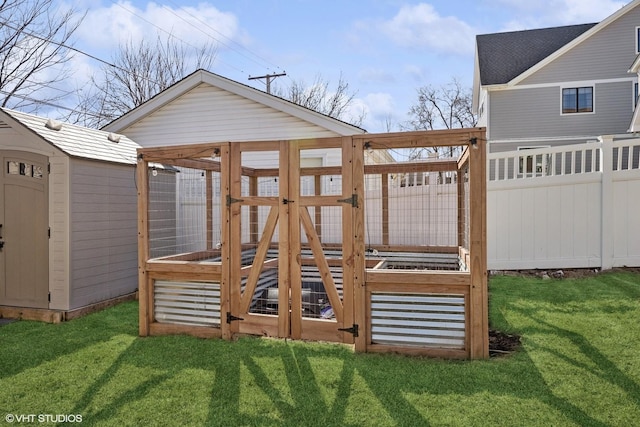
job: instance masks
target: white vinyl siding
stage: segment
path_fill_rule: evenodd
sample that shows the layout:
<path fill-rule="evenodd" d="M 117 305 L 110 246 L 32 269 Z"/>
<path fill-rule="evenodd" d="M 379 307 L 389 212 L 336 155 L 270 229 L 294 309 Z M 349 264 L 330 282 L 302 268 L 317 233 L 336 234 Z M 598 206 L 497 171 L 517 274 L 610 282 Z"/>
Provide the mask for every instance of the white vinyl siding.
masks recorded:
<path fill-rule="evenodd" d="M 336 136 L 334 132 L 259 103 L 203 83 L 128 128 L 121 131 L 142 146 L 150 147 L 209 142 L 290 139 Z"/>
<path fill-rule="evenodd" d="M 135 184 L 135 167 L 107 163 L 73 159 L 71 166 L 71 251 L 71 309 L 77 308 L 132 292 L 137 288 L 137 194 Z"/>

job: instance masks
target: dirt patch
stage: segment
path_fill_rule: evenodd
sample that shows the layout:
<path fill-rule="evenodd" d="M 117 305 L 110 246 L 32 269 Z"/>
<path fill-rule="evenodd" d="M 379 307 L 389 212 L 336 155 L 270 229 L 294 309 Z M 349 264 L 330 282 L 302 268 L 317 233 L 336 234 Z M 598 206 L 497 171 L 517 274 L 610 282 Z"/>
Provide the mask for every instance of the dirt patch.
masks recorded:
<path fill-rule="evenodd" d="M 609 270 L 603 270 L 591 268 L 567 269 L 531 270 L 508 270 L 506 271 L 496 270 L 489 272 L 493 276 L 500 276 L 533 277 L 545 279 L 576 279 L 596 276 L 603 273 L 620 271 L 640 274 L 640 267 L 625 267 L 623 268 L 616 268 Z"/>
<path fill-rule="evenodd" d="M 504 356 L 513 353 L 519 348 L 521 343 L 520 336 L 513 334 L 509 334 L 499 331 L 489 329 L 489 352 L 491 357 Z"/>

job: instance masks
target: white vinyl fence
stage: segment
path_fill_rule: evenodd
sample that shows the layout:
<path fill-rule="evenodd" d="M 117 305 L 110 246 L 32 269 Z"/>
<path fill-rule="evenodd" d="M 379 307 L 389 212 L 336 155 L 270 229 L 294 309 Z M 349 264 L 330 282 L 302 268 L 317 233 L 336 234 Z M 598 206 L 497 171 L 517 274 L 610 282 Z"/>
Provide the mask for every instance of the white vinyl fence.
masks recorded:
<path fill-rule="evenodd" d="M 488 269 L 495 270 L 572 268 L 595 268 L 608 269 L 613 267 L 640 266 L 640 139 L 615 140 L 611 137 L 600 137 L 598 142 L 558 147 L 488 154 L 487 225 Z"/>

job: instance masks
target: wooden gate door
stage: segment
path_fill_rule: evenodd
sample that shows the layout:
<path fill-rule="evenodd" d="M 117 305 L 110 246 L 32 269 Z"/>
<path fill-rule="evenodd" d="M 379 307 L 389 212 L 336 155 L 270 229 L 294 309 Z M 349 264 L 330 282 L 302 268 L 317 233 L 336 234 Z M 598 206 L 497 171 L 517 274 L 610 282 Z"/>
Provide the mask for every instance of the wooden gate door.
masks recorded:
<path fill-rule="evenodd" d="M 346 230 L 349 235 L 354 199 L 351 193 L 351 168 L 340 166 L 343 155 L 342 143 L 339 137 L 333 146 L 316 146 L 311 142 L 285 142 L 232 144 L 230 160 L 230 189 L 228 199 L 230 226 L 230 290 L 231 312 L 228 317 L 231 332 L 273 336 L 345 342 L 352 342 L 357 330 L 353 324 L 353 239 L 342 237 Z M 323 167 L 331 159 L 337 167 Z"/>
<path fill-rule="evenodd" d="M 296 338 L 353 343 L 354 338 L 358 333 L 353 314 L 354 243 L 352 229 L 357 198 L 353 193 L 350 138 L 337 138 L 333 146 L 325 142 L 321 145 L 308 140 L 292 145 L 290 149 L 289 191 L 292 201 L 289 212 L 290 220 L 289 235 L 291 255 L 290 265 L 291 283 L 291 337 Z"/>
<path fill-rule="evenodd" d="M 49 268 L 48 255 L 48 186 L 47 157 L 36 154 L 12 151 L 0 152 L 0 162 L 2 166 L 0 173 L 0 305 L 34 308 L 48 308 L 48 272 Z"/>

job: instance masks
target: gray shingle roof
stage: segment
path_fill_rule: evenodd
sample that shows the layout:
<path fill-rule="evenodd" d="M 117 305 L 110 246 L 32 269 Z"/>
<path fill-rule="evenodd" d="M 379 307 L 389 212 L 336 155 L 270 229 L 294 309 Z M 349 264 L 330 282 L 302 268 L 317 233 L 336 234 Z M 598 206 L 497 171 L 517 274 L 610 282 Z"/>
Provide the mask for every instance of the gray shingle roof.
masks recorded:
<path fill-rule="evenodd" d="M 45 126 L 49 119 L 37 116 L 3 108 L 2 111 L 42 138 L 72 157 L 128 164 L 136 164 L 136 149 L 141 147 L 137 144 L 123 135 L 118 135 L 119 143 L 108 140 L 109 132 L 84 127 L 63 122 L 60 130 L 52 130 Z"/>
<path fill-rule="evenodd" d="M 476 36 L 477 51 L 480 76 L 481 85 L 505 84 L 526 71 L 562 47 L 598 24 L 586 24 L 510 32 L 480 35 Z"/>

